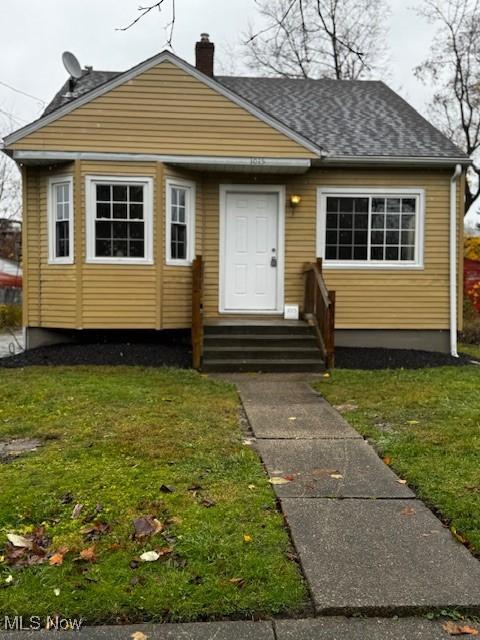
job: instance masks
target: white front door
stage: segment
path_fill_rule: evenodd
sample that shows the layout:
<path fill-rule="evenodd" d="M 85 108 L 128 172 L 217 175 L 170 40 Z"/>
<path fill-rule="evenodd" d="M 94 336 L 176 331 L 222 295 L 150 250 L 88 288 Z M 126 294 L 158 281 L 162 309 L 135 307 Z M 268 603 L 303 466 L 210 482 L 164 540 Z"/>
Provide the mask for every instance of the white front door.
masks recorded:
<path fill-rule="evenodd" d="M 223 297 L 225 311 L 276 311 L 278 304 L 278 255 L 279 251 L 278 240 L 278 215 L 279 209 L 278 194 L 255 192 L 232 192 L 226 193 L 223 247 L 224 252 Z"/>

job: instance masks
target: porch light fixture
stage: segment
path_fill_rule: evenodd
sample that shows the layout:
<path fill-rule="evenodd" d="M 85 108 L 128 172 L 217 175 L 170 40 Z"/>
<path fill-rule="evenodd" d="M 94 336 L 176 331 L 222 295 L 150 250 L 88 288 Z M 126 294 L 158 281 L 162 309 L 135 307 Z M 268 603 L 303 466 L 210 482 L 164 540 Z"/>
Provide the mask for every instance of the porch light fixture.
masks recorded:
<path fill-rule="evenodd" d="M 296 208 L 301 204 L 302 198 L 300 195 L 296 194 L 292 194 L 290 197 L 290 206 L 292 210 L 292 214 L 294 212 Z"/>

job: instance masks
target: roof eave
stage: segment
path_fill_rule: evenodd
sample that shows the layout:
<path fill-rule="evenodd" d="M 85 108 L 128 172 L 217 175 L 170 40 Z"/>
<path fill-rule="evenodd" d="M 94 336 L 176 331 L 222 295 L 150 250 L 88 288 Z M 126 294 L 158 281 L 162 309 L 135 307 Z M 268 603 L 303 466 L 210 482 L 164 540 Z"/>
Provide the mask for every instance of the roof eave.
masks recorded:
<path fill-rule="evenodd" d="M 335 155 L 331 154 L 312 161 L 312 166 L 322 166 L 326 165 L 333 166 L 350 166 L 354 165 L 389 166 L 442 166 L 449 167 L 453 165 L 460 164 L 464 166 L 468 166 L 472 164 L 472 160 L 464 156 L 460 157 L 456 156 L 447 157 L 437 156 L 360 156 Z"/>

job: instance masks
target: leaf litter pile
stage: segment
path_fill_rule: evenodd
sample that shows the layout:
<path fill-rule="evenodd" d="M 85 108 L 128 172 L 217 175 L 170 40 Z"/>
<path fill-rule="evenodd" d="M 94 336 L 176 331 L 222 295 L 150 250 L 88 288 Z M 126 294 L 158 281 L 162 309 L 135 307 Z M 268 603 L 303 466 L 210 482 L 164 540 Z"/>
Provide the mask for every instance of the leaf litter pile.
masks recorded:
<path fill-rule="evenodd" d="M 187 371 L 100 367 L 11 370 L 0 377 L 0 392 L 7 400 L 0 409 L 0 440 L 18 436 L 38 439 L 42 446 L 0 466 L 0 607 L 1 615 L 80 616 L 88 623 L 192 620 L 302 612 L 308 597 L 280 515 L 276 509 L 272 488 L 253 449 L 244 445 L 238 421 L 238 400 L 232 388 Z"/>

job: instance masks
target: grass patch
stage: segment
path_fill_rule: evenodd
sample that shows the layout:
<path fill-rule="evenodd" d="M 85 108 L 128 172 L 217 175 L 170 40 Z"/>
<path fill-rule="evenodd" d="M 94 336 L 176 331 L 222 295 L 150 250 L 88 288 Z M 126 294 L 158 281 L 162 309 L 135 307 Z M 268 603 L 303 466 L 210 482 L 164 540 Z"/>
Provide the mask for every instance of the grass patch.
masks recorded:
<path fill-rule="evenodd" d="M 459 343 L 458 348 L 458 352 L 466 354 L 471 356 L 476 359 L 480 359 L 480 344 L 475 344 Z"/>
<path fill-rule="evenodd" d="M 233 387 L 187 371 L 130 367 L 54 367 L 0 371 L 0 439 L 32 437 L 41 439 L 43 447 L 0 466 L 0 556 L 9 532 L 27 534 L 42 524 L 49 541 L 49 554 L 65 545 L 69 549 L 61 566 L 40 565 L 18 568 L 0 562 L 0 614 L 45 616 L 57 612 L 67 616 L 82 616 L 89 624 L 110 621 L 170 621 L 292 613 L 302 609 L 308 597 L 296 564 L 287 558 L 291 545 L 259 458 L 243 443 L 238 421 L 238 401 Z M 144 541 L 132 540 L 134 518 L 153 515 L 165 525 L 164 531 Z M 168 546 L 174 550 L 155 562 L 140 562 L 137 569 L 130 564 L 145 551 Z M 92 543 L 81 531 L 93 521 L 109 524 L 109 530 Z M 95 544 L 96 563 L 77 560 L 80 551 Z M 71 519 L 72 510 L 76 503 L 84 505 L 79 518 Z M 174 488 L 174 493 L 162 493 L 162 484 Z M 7 587 L 5 581 L 11 574 L 14 579 Z"/>
<path fill-rule="evenodd" d="M 438 510 L 455 531 L 468 542 L 472 551 L 480 556 L 480 396 L 479 392 L 480 372 L 476 365 L 461 367 L 446 367 L 416 370 L 361 371 L 347 370 L 334 370 L 331 379 L 316 383 L 315 387 L 334 405 L 350 403 L 358 408 L 345 414 L 346 419 L 363 435 L 369 438 L 377 447 L 382 455 L 392 457 L 392 466 L 416 491 L 418 496 L 432 508 Z"/>

